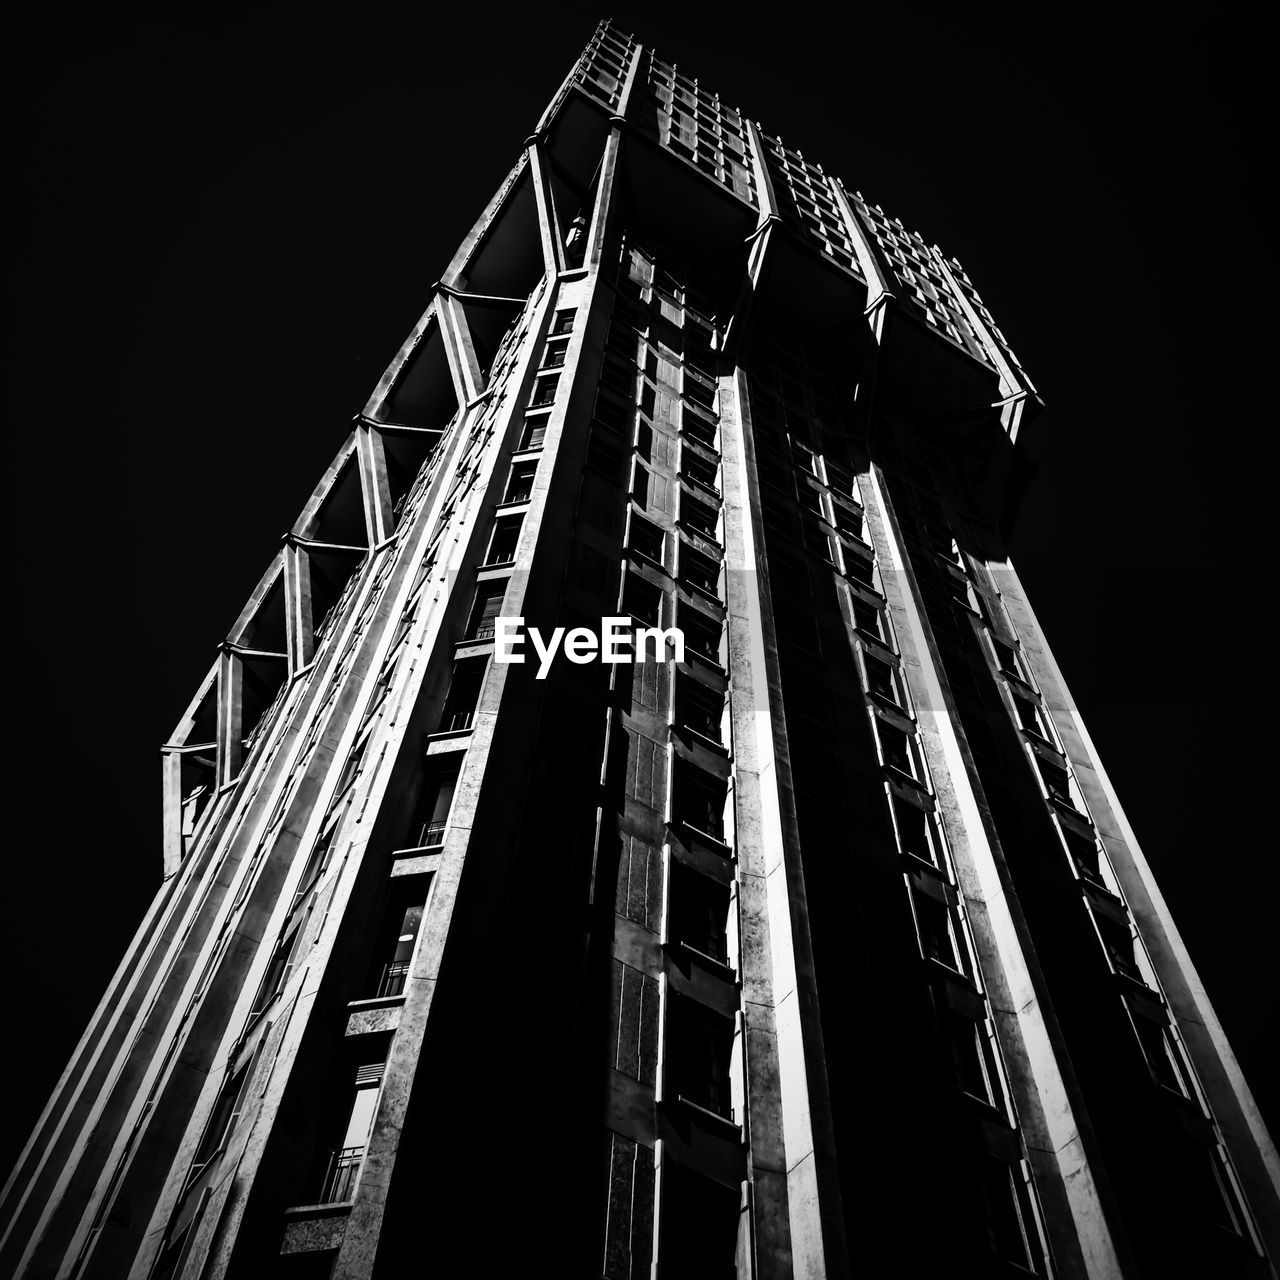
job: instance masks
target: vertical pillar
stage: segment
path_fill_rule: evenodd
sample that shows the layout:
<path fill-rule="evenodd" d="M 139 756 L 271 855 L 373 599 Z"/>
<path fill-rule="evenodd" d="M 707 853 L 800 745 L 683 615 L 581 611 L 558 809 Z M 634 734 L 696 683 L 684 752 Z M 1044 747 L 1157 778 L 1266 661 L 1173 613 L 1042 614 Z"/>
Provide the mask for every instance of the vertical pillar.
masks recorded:
<path fill-rule="evenodd" d="M 241 660 L 232 650 L 229 644 L 224 643 L 219 656 L 217 686 L 217 786 L 221 788 L 233 782 L 239 773 L 243 746 L 243 670 Z"/>
<path fill-rule="evenodd" d="M 374 548 L 387 539 L 394 531 L 391 496 L 388 478 L 384 443 L 380 432 L 366 422 L 361 422 L 356 429 L 357 458 L 369 545 Z"/>
<path fill-rule="evenodd" d="M 283 556 L 283 568 L 289 672 L 291 677 L 310 663 L 314 655 L 314 622 L 313 618 L 309 554 L 291 535 L 286 541 Z"/>
<path fill-rule="evenodd" d="M 804 878 L 790 788 L 790 770 L 785 725 L 779 713 L 781 689 L 766 566 L 758 559 L 751 512 L 758 499 L 752 492 L 747 447 L 750 425 L 744 372 L 721 380 L 721 402 L 729 662 L 734 751 L 735 824 L 739 862 L 751 1173 L 757 1278 L 847 1275 L 849 1268 L 811 943 L 808 934 Z"/>

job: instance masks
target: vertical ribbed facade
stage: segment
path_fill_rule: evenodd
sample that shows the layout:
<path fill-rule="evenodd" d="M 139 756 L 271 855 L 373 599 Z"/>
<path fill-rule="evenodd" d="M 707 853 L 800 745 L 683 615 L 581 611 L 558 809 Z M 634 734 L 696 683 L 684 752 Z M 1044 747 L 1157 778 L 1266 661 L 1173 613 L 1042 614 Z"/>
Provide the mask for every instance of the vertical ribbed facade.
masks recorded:
<path fill-rule="evenodd" d="M 1280 1229 L 1276 1152 L 1010 563 L 1004 541 L 1027 468 L 1018 440 L 1040 401 L 961 266 L 632 38 L 603 23 L 571 70 L 246 604 L 163 753 L 165 881 L 4 1189 L 0 1271 L 45 1280 L 559 1274 L 608 1280 L 950 1275 L 1071 1277 L 1272 1276 Z M 572 660 L 572 637 L 596 634 L 625 618 L 622 661 Z M 527 630 L 520 663 L 499 660 L 514 618 Z M 567 641 L 541 672 L 531 630 Z"/>

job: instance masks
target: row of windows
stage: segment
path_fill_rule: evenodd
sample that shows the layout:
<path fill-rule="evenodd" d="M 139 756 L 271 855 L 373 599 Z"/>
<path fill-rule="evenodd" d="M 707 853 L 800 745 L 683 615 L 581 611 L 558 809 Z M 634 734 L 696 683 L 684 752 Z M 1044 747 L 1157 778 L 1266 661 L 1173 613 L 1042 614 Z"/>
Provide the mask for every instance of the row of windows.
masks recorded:
<path fill-rule="evenodd" d="M 978 589 L 974 568 L 938 535 L 939 506 L 922 488 L 936 489 L 937 469 L 915 461 L 908 452 L 897 468 L 904 483 L 899 493 L 899 513 L 916 519 L 915 559 L 922 568 L 931 563 L 943 577 L 959 577 L 966 587 L 961 603 L 972 619 L 971 630 L 981 637 L 987 661 L 1005 695 L 1013 721 L 1022 732 L 1025 750 L 1034 766 L 1053 821 L 1079 881 L 1091 926 L 1113 972 L 1126 980 L 1123 997 L 1129 1022 L 1153 1080 L 1176 1095 L 1204 1106 L 1186 1051 L 1159 988 L 1158 979 L 1089 814 L 1088 805 L 1063 752 L 1051 718 L 1001 600 Z M 1210 1154 L 1212 1179 L 1224 1226 L 1242 1236 L 1247 1235 L 1247 1218 L 1229 1162 L 1219 1143 Z M 947 666 L 953 686 L 968 671 L 966 654 L 958 650 L 955 663 Z M 970 734 L 976 752 L 992 755 L 981 735 Z"/>
<path fill-rule="evenodd" d="M 857 480 L 840 461 L 831 468 L 820 449 L 826 434 L 805 419 L 804 406 L 790 404 L 781 396 L 759 416 L 753 394 L 753 422 L 761 455 L 780 463 L 760 472 L 794 481 L 794 505 L 787 483 L 761 488 L 762 516 L 773 535 L 768 546 L 771 568 L 778 559 L 774 548 L 799 534 L 803 544 L 844 577 L 855 634 L 856 659 L 884 781 L 890 819 L 903 862 L 903 878 L 921 957 L 962 981 L 932 986 L 939 1005 L 939 1033 L 949 1054 L 957 1088 L 1007 1125 L 1013 1123 L 1003 1066 L 977 970 L 960 899 L 893 634 Z M 1048 1266 L 1039 1217 L 1026 1163 L 984 1158 L 981 1168 L 993 1248 L 1016 1265 L 1042 1274 Z M 774 588 L 775 622 L 788 644 L 816 652 L 819 644 L 811 609 Z M 779 420 L 801 431 L 782 433 Z M 785 441 L 786 454 L 775 444 L 780 435 Z"/>

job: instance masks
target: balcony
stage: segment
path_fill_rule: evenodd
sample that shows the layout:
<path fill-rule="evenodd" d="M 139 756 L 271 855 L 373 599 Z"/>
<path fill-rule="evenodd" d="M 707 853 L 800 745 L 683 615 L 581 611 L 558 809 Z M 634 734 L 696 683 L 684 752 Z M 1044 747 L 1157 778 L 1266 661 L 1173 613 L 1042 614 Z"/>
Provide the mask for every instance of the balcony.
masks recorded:
<path fill-rule="evenodd" d="M 335 1149 L 330 1154 L 317 1203 L 323 1205 L 344 1203 L 352 1200 L 362 1165 L 366 1147 L 362 1145 Z"/>

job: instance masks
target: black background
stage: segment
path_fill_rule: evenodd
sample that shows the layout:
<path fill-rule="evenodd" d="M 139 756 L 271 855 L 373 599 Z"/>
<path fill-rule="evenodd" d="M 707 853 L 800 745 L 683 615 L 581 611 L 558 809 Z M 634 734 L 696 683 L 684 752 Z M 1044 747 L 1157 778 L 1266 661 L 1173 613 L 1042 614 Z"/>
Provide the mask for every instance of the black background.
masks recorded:
<path fill-rule="evenodd" d="M 11 32 L 7 60 L 11 310 L 6 387 L 12 445 L 10 811 L 3 940 L 14 1057 L 22 1073 L 0 1160 L 16 1154 L 160 880 L 159 746 L 174 727 L 258 577 L 420 311 L 453 250 L 500 181 L 600 15 L 560 4 L 509 15 L 473 5 L 445 17 L 428 7 L 286 10 L 178 18 L 71 8 Z M 962 261 L 1049 406 L 1031 429 L 1040 470 L 1014 537 L 1013 558 L 1255 1092 L 1276 1116 L 1275 1012 L 1270 737 L 1270 515 L 1257 445 L 1267 436 L 1273 264 L 1262 221 L 1257 35 L 1209 8 L 1175 28 L 1074 9 L 1014 20 L 968 6 L 950 15 L 786 6 L 769 19 L 684 5 L 613 11 L 617 22 Z"/>

